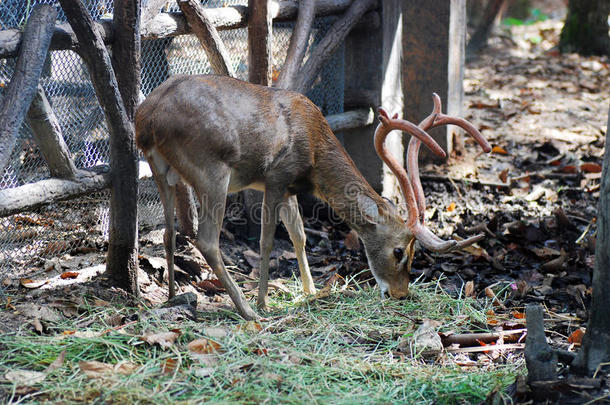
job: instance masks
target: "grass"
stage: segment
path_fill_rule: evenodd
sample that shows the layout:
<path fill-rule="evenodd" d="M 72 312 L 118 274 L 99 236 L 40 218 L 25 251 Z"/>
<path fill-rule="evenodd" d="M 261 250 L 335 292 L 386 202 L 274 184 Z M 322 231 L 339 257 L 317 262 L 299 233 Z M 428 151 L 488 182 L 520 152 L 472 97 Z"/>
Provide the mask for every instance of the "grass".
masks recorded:
<path fill-rule="evenodd" d="M 257 323 L 233 320 L 223 314 L 201 314 L 200 322 L 184 321 L 173 323 L 140 316 L 139 320 L 120 329 L 112 328 L 103 321 L 117 314 L 131 315 L 147 310 L 112 306 L 91 308 L 78 319 L 56 325 L 49 335 L 40 336 L 24 331 L 3 336 L 0 346 L 0 374 L 17 369 L 43 371 L 65 350 L 65 359 L 61 367 L 53 371 L 29 393 L 9 382 L 0 382 L 0 401 L 8 403 L 51 401 L 65 403 L 148 403 L 155 404 L 204 403 L 363 404 L 394 403 L 474 403 L 482 401 L 493 388 L 510 384 L 521 367 L 521 360 L 514 364 L 488 362 L 466 369 L 459 367 L 450 355 L 445 354 L 440 360 L 432 361 L 408 354 L 404 348 L 421 320 L 426 318 L 441 321 L 441 330 L 466 331 L 481 330 L 486 318 L 485 311 L 473 299 L 451 298 L 435 284 L 421 284 L 412 286 L 412 298 L 404 301 L 379 300 L 378 291 L 369 288 L 346 292 L 334 291 L 326 299 L 308 300 L 298 294 L 300 286 L 294 282 L 289 293 L 276 294 L 271 300 L 272 311 L 267 320 Z M 111 373 L 101 378 L 90 378 L 79 368 L 79 362 L 92 360 L 113 364 L 128 362 L 138 366 L 130 375 Z M 182 332 L 174 345 L 167 349 L 143 343 L 137 336 L 148 332 L 160 332 L 176 328 Z M 186 345 L 196 338 L 209 338 L 220 344 L 219 352 L 197 356 L 190 353 Z M 78 331 L 73 335 L 64 335 L 63 331 Z"/>

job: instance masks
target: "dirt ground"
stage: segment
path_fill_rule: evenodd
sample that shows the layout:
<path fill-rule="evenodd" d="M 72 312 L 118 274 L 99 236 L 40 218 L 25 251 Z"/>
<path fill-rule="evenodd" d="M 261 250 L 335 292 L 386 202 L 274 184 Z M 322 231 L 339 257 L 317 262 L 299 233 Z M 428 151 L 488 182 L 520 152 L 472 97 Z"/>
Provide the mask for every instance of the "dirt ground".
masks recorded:
<path fill-rule="evenodd" d="M 466 155 L 452 158 L 447 165 L 423 165 L 422 174 L 428 206 L 426 222 L 440 237 L 464 236 L 483 231 L 487 236 L 478 245 L 461 252 L 433 255 L 418 249 L 413 266 L 413 280 L 438 280 L 448 292 L 490 299 L 490 289 L 502 303 L 490 317 L 489 324 L 503 322 L 502 314 L 522 311 L 527 302 L 539 302 L 545 305 L 549 329 L 556 347 L 571 350 L 578 344 L 570 337 L 585 324 L 591 295 L 591 276 L 594 258 L 598 189 L 610 99 L 610 61 L 606 58 L 559 54 L 555 49 L 562 23 L 558 17 L 532 24 L 505 28 L 491 38 L 489 46 L 479 58 L 468 63 L 465 84 L 465 118 L 470 119 L 494 147 L 492 154 L 482 155 L 471 140 L 466 139 Z M 51 320 L 77 309 L 66 301 L 90 293 L 108 301 L 126 299 L 123 292 L 106 287 L 102 277 L 104 252 L 90 251 L 47 261 L 19 276 L 31 280 L 3 279 L 3 300 L 8 311 L 0 311 L 0 332 L 19 329 L 24 324 L 23 317 Z M 317 283 L 352 277 L 361 281 L 371 281 L 363 251 L 345 226 L 332 226 L 320 219 L 306 219 L 309 263 Z M 199 255 L 184 240 L 177 261 L 182 292 L 191 291 L 199 294 L 199 309 L 212 311 L 230 307 L 230 302 Z M 141 235 L 140 275 L 142 298 L 154 306 L 166 300 L 166 285 L 163 281 L 164 260 L 161 229 Z M 255 294 L 258 263 L 258 242 L 242 238 L 240 230 L 230 226 L 223 230 L 221 244 L 226 261 L 249 296 Z M 285 231 L 279 229 L 272 257 L 272 289 L 283 289 L 283 280 L 298 275 L 296 260 Z"/>

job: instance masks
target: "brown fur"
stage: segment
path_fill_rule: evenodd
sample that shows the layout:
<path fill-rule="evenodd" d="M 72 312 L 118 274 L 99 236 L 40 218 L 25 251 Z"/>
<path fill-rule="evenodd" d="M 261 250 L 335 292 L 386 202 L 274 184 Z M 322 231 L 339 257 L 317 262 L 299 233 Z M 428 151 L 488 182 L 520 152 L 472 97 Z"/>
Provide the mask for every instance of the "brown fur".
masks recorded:
<path fill-rule="evenodd" d="M 408 289 L 407 257 L 410 252 L 409 245 L 413 237 L 398 214 L 371 188 L 334 135 L 319 109 L 308 99 L 299 93 L 254 85 L 224 76 L 174 76 L 153 91 L 136 112 L 136 142 L 152 164 L 157 184 L 164 182 L 170 167 L 195 189 L 197 195 L 224 201 L 224 194 L 246 188 L 264 188 L 266 192 L 265 205 L 274 207 L 291 194 L 308 185 L 318 197 L 328 202 L 345 221 L 358 231 L 364 243 L 372 270 L 382 288 L 395 297 L 404 297 Z M 261 240 L 261 259 L 263 264 L 272 239 L 268 234 L 274 229 L 277 218 L 271 218 L 273 224 L 268 227 L 264 224 Z M 217 246 L 218 240 L 213 241 L 213 232 L 202 236 L 201 228 L 199 238 L 202 247 Z M 405 259 L 397 262 L 392 253 L 397 247 L 405 251 Z M 162 157 L 154 166 L 151 161 L 156 153 Z M 293 240 L 300 240 L 297 223 Z M 347 186 L 357 189 L 357 193 L 347 192 Z M 265 282 L 264 294 L 266 298 L 266 281 L 261 275 L 261 286 Z M 207 255 L 216 254 L 211 249 Z"/>

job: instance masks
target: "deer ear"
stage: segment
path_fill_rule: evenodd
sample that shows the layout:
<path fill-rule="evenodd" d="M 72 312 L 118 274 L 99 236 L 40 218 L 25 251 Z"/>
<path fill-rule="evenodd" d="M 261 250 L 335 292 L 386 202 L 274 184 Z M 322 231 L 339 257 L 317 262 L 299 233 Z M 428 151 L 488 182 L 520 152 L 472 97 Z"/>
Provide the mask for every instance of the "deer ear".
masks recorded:
<path fill-rule="evenodd" d="M 361 214 L 374 223 L 380 223 L 380 218 L 379 209 L 376 202 L 371 198 L 365 195 L 361 194 L 358 197 L 358 206 Z"/>

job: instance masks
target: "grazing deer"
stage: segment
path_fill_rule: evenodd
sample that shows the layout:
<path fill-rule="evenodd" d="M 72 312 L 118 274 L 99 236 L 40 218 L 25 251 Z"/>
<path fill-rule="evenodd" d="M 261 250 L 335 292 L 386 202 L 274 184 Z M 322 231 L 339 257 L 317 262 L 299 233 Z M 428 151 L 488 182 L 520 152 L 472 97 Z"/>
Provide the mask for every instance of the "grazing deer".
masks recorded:
<path fill-rule="evenodd" d="M 166 227 L 164 241 L 168 265 L 170 297 L 174 295 L 173 257 L 175 249 L 175 233 L 174 214 L 176 184 L 183 180 L 192 186 L 200 202 L 199 227 L 196 244 L 244 318 L 253 319 L 258 317 L 226 270 L 219 250 L 219 238 L 227 194 L 249 187 L 264 191 L 260 246 L 260 275 L 258 307 L 266 308 L 269 261 L 276 226 L 280 218 L 285 225 L 294 246 L 305 293 L 316 293 L 305 253 L 305 233 L 295 194 L 307 190 L 328 203 L 347 224 L 357 231 L 364 244 L 370 268 L 382 291 L 395 298 L 403 298 L 408 294 L 409 272 L 415 238 L 432 251 L 447 251 L 474 243 L 481 235 L 460 242 L 440 240 L 420 222 L 415 195 L 408 177 L 384 149 L 383 140 L 389 131 L 397 129 L 411 134 L 440 156 L 445 156 L 444 152 L 423 129 L 407 121 L 391 118 L 380 109 L 380 124 L 376 131 L 375 144 L 380 155 L 399 177 L 409 210 L 409 219 L 405 222 L 394 208 L 378 195 L 366 181 L 334 135 L 319 109 L 306 97 L 296 92 L 255 85 L 224 76 L 199 75 L 195 76 L 174 76 L 153 91 L 139 107 L 136 114 L 136 141 L 147 159 L 160 192 L 165 214 Z M 435 119 L 426 119 L 430 127 L 442 124 Z"/>

